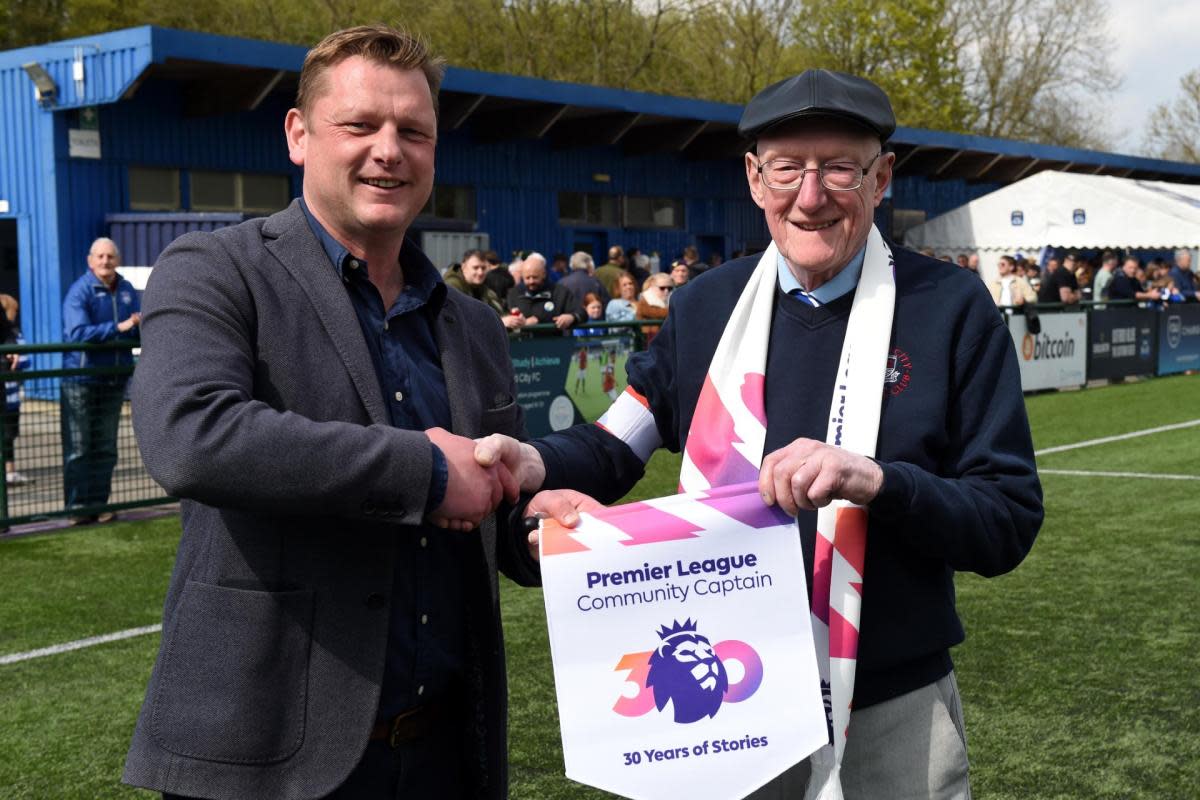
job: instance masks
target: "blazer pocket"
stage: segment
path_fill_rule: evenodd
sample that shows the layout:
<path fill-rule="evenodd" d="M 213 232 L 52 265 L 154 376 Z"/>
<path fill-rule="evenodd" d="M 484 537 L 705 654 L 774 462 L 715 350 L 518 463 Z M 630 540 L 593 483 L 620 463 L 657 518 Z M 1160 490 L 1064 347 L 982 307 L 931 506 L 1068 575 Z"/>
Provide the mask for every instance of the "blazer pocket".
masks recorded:
<path fill-rule="evenodd" d="M 520 409 L 516 401 L 509 399 L 506 403 L 497 407 L 484 410 L 481 416 L 481 429 L 484 435 L 495 433 L 500 433 L 512 436 L 516 434 L 517 417 Z"/>
<path fill-rule="evenodd" d="M 237 589 L 190 581 L 185 584 L 164 649 L 153 702 L 152 733 L 161 746 L 176 754 L 206 760 L 231 763 L 266 763 L 285 760 L 298 750 L 304 737 L 313 598 L 311 590 L 271 592 Z"/>

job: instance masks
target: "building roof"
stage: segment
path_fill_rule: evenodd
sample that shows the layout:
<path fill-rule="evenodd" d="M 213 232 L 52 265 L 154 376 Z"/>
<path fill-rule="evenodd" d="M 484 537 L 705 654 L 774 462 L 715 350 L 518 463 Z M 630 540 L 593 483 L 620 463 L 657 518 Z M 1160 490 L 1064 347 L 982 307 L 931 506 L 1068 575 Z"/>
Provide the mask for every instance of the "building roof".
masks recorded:
<path fill-rule="evenodd" d="M 695 159 L 737 157 L 746 146 L 735 130 L 743 108 L 738 105 L 449 67 L 440 94 L 440 125 L 445 131 L 467 127 L 475 137 L 492 141 L 515 138 L 544 139 L 559 147 L 618 146 L 630 153 L 673 152 Z M 132 97 L 147 79 L 178 83 L 189 114 L 208 115 L 255 108 L 274 92 L 294 96 L 306 47 L 145 26 L 0 53 L 0 71 L 36 61 L 47 70 L 59 87 L 53 108 L 68 109 L 111 103 Z M 1200 184 L 1200 165 L 1090 150 L 900 126 L 888 146 L 897 153 L 897 174 L 1006 184 L 1045 170 Z M 83 63 L 83 85 L 74 81 L 73 62 Z"/>

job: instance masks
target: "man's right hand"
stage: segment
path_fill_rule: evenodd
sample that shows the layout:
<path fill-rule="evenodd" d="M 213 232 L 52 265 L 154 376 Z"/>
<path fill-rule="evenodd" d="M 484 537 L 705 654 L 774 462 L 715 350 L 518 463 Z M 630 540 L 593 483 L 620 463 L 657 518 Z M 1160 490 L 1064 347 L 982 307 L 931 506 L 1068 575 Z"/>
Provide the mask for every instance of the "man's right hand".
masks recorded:
<path fill-rule="evenodd" d="M 475 455 L 476 444 L 473 440 L 453 434 L 441 428 L 432 428 L 426 431 L 431 442 L 441 450 L 446 459 L 448 470 L 448 479 L 443 503 L 429 513 L 429 521 L 439 527 L 462 531 L 472 530 L 505 499 L 515 502 L 519 495 L 519 486 L 507 465 L 502 460 L 485 467 L 479 464 Z"/>

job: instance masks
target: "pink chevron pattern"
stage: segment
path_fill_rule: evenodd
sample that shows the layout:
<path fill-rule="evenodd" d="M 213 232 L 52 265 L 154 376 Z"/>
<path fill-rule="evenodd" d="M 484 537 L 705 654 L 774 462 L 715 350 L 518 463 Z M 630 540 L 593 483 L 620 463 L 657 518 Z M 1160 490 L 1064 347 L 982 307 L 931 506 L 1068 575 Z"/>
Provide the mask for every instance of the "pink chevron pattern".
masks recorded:
<path fill-rule="evenodd" d="M 765 408 L 765 374 L 752 372 L 745 374 L 742 386 L 741 397 L 745 406 L 765 428 L 767 423 Z"/>
<path fill-rule="evenodd" d="M 768 506 L 764 503 L 758 491 L 757 482 L 748 482 L 710 489 L 698 498 L 698 502 L 715 510 L 749 527 L 760 529 L 790 524 L 794 520 L 776 505 Z"/>
<path fill-rule="evenodd" d="M 701 528 L 681 518 L 644 503 L 633 503 L 594 513 L 596 518 L 614 526 L 630 537 L 620 543 L 629 546 L 694 538 Z"/>
<path fill-rule="evenodd" d="M 733 418 L 721 400 L 709 373 L 706 377 L 698 399 L 685 448 L 687 455 L 711 486 L 720 486 L 758 480 L 758 467 L 750 462 L 731 445 L 741 441 L 735 437 Z M 753 392 L 755 385 L 761 393 L 762 381 L 753 381 L 748 374 L 743 384 L 743 398 L 747 391 Z M 763 399 L 761 396 L 746 405 L 756 415 L 763 414 Z"/>
<path fill-rule="evenodd" d="M 859 581 L 847 581 L 846 585 L 862 597 L 862 578 L 864 574 L 867 527 L 867 513 L 865 508 L 853 506 L 837 508 L 834 548 L 858 575 Z M 857 620 L 848 620 L 831 607 L 829 614 L 829 654 L 831 658 L 856 659 L 859 633 Z"/>
<path fill-rule="evenodd" d="M 815 547 L 813 567 L 812 614 L 827 626 L 830 622 L 829 603 L 832 572 L 833 543 L 819 532 L 815 538 Z"/>
<path fill-rule="evenodd" d="M 630 546 L 695 538 L 702 528 L 662 508 L 639 502 L 602 509 L 587 515 L 624 533 L 629 538 L 619 541 L 623 546 Z M 793 520 L 776 506 L 765 506 L 754 482 L 721 487 L 689 496 L 680 495 L 665 501 L 669 506 L 697 503 L 716 511 L 748 527 L 759 529 L 792 524 Z M 575 531 L 549 519 L 542 526 L 542 552 L 544 556 L 590 551 L 589 547 L 574 537 Z"/>
<path fill-rule="evenodd" d="M 579 552 L 586 552 L 591 549 L 581 543 L 572 536 L 574 529 L 564 526 L 553 520 L 544 520 L 540 530 L 542 556 L 547 556 Z"/>
<path fill-rule="evenodd" d="M 830 609 L 831 586 L 833 571 L 833 554 L 835 550 L 854 570 L 861 580 L 848 583 L 861 597 L 865 562 L 867 515 L 865 508 L 851 506 L 837 509 L 833 542 L 819 531 L 816 537 L 813 571 L 812 615 L 830 627 L 830 654 L 835 657 L 854 658 L 857 650 L 857 629 Z M 835 652 L 834 641 L 835 615 L 853 631 L 853 648 L 848 656 Z M 843 636 L 844 641 L 849 641 L 849 636 Z"/>

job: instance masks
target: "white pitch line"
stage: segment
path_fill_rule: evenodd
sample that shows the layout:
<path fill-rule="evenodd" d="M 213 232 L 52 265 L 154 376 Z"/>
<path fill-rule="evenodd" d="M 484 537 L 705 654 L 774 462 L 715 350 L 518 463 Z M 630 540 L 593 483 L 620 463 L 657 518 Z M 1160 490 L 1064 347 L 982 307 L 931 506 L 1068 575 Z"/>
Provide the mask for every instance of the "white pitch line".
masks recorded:
<path fill-rule="evenodd" d="M 1122 434 L 1042 449 L 1035 452 L 1035 456 L 1039 456 L 1135 438 L 1162 432 L 1192 427 L 1200 425 L 1200 419 L 1195 419 L 1190 421 L 1168 425 Z"/>
<path fill-rule="evenodd" d="M 1172 480 L 1200 480 L 1200 475 L 1170 474 L 1163 474 L 1132 472 L 1075 470 L 1063 469 L 1039 469 L 1037 473 L 1042 474 L 1078 476 L 1161 479 Z"/>
<path fill-rule="evenodd" d="M 101 644 L 135 637 L 148 634 L 160 632 L 162 628 L 161 623 L 147 626 L 101 635 L 24 652 L 0 656 L 0 666 L 81 649 Z"/>

